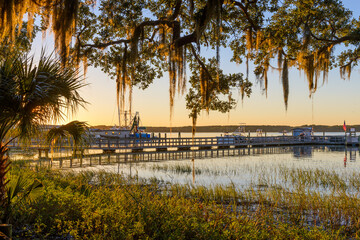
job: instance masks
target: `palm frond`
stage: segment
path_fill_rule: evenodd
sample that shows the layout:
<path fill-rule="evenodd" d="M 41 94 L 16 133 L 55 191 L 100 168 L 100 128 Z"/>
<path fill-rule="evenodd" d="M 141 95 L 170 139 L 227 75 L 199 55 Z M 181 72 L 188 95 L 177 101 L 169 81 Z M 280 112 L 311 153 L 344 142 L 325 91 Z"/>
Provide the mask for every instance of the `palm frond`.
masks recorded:
<path fill-rule="evenodd" d="M 49 143 L 53 140 L 57 141 L 59 139 L 63 138 L 67 136 L 71 137 L 74 141 L 74 145 L 75 149 L 80 146 L 80 147 L 87 144 L 91 141 L 91 138 L 89 133 L 89 129 L 88 125 L 84 122 L 78 121 L 73 121 L 69 123 L 68 124 L 57 127 L 55 127 L 49 130 L 47 134 L 47 142 Z"/>
<path fill-rule="evenodd" d="M 79 89 L 86 85 L 83 80 L 77 69 L 63 67 L 60 60 L 52 55 L 46 56 L 43 50 L 38 63 L 35 67 L 34 60 L 34 56 L 23 56 L 14 54 L 5 59 L 0 60 L 0 122 L 5 124 L 0 124 L 0 139 L 4 139 L 4 135 L 15 125 L 19 128 L 22 136 L 29 136 L 37 127 L 50 121 L 56 122 L 64 117 L 66 109 L 70 113 L 74 113 L 79 107 L 83 107 L 87 103 L 79 94 Z"/>

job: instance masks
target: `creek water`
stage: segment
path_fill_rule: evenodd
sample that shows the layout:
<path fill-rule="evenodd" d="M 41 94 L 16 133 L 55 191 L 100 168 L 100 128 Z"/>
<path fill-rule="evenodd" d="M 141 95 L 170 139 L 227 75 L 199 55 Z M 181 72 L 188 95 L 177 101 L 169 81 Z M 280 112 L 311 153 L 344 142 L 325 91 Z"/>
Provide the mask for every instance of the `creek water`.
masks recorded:
<path fill-rule="evenodd" d="M 164 182 L 210 186 L 232 184 L 239 188 L 245 188 L 252 185 L 256 186 L 269 184 L 274 185 L 278 184 L 283 185 L 284 181 L 279 171 L 307 170 L 316 171 L 325 171 L 336 174 L 344 178 L 360 173 L 360 149 L 356 147 L 332 146 L 288 146 L 286 147 L 246 148 L 233 149 L 173 152 L 126 154 L 103 154 L 91 157 L 84 157 L 81 161 L 81 165 L 76 158 L 70 164 L 64 161 L 61 165 L 54 163 L 53 167 L 59 167 L 69 170 L 70 167 L 76 171 L 88 170 L 95 171 L 105 171 L 145 179 L 156 179 Z M 37 152 L 12 152 L 10 156 L 13 160 L 32 159 L 37 159 Z M 197 137 L 212 137 L 220 134 L 214 133 L 199 133 Z M 342 133 L 326 133 L 326 135 L 339 135 Z"/>
<path fill-rule="evenodd" d="M 251 148 L 188 152 L 160 153 L 152 155 L 142 154 L 136 154 L 129 156 L 126 161 L 122 161 L 116 162 L 116 156 L 108 156 L 107 160 L 113 164 L 107 164 L 88 166 L 84 168 L 77 168 L 77 171 L 85 169 L 95 171 L 100 170 L 138 178 L 149 179 L 155 179 L 166 182 L 207 186 L 224 185 L 222 186 L 234 185 L 238 188 L 245 188 L 249 186 L 269 185 L 283 185 L 284 178 L 279 171 L 286 171 L 294 173 L 294 171 L 321 171 L 336 174 L 345 179 L 349 176 L 360 173 L 360 152 L 359 148 L 354 148 L 334 146 L 291 146 L 285 147 Z"/>

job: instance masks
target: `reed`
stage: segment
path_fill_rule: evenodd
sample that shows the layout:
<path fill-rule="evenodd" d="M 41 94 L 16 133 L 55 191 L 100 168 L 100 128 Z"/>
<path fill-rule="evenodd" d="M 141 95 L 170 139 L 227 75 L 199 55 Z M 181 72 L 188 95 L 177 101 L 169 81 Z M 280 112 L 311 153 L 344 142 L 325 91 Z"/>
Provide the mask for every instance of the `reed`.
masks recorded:
<path fill-rule="evenodd" d="M 282 166 L 266 169 L 249 167 L 248 170 L 254 173 L 253 183 L 246 187 L 240 187 L 233 183 L 227 186 L 220 185 L 210 186 L 195 186 L 191 184 L 169 184 L 155 178 L 148 180 L 126 177 L 112 173 L 88 171 L 81 172 L 57 171 L 41 168 L 30 170 L 27 166 L 14 164 L 11 173 L 11 178 L 21 174 L 31 174 L 43 182 L 44 187 L 43 194 L 37 201 L 17 206 L 14 210 L 17 215 L 13 223 L 16 237 L 39 238 L 73 237 L 77 239 L 158 239 L 168 238 L 173 239 L 268 239 L 357 239 L 360 235 L 360 199 L 356 191 L 359 186 L 359 174 L 345 175 L 319 169 L 301 169 L 296 170 Z"/>

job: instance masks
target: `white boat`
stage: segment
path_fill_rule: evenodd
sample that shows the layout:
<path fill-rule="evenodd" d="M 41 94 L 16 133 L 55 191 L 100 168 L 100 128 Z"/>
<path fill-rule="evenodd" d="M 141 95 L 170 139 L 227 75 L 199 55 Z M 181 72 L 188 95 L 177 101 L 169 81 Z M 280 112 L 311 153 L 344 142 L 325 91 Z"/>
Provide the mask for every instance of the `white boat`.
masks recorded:
<path fill-rule="evenodd" d="M 146 134 L 145 131 L 146 127 L 140 127 L 140 121 L 139 112 L 136 112 L 134 116 L 130 116 L 125 110 L 124 114 L 123 125 L 121 126 L 115 126 L 107 130 L 95 129 L 91 129 L 91 133 L 95 139 L 100 139 L 118 138 L 139 137 L 146 138 L 150 137 L 150 134 Z M 120 119 L 119 121 L 119 125 L 121 125 Z"/>
<path fill-rule="evenodd" d="M 236 142 L 246 141 L 245 140 L 246 138 L 245 123 L 241 123 L 240 125 L 234 132 L 230 133 L 224 133 L 224 135 L 219 136 L 215 137 L 217 138 L 217 143 L 221 145 L 222 144 L 233 144 Z"/>

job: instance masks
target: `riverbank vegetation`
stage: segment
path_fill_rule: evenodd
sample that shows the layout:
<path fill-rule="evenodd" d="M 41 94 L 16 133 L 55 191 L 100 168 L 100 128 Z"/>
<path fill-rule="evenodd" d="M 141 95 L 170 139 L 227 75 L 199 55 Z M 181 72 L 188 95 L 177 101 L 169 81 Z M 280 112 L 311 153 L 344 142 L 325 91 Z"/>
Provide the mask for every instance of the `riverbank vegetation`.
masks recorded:
<path fill-rule="evenodd" d="M 355 175 L 347 179 L 339 179 L 342 175 L 331 177 L 318 188 L 319 177 L 329 174 L 322 171 L 315 171 L 279 169 L 278 176 L 288 176 L 291 188 L 278 182 L 268 181 L 260 186 L 261 179 L 269 180 L 271 176 L 263 175 L 257 184 L 240 190 L 236 185 L 207 187 L 164 183 L 156 179 L 144 180 L 136 178 L 126 178 L 119 175 L 103 172 L 84 171 L 80 172 L 51 170 L 47 168 L 36 168 L 32 170 L 23 164 L 15 163 L 11 171 L 11 179 L 15 178 L 20 174 L 26 177 L 39 180 L 43 184 L 42 193 L 35 200 L 14 205 L 11 221 L 14 225 L 14 237 L 43 238 L 107 239 L 274 239 L 356 239 L 360 237 L 360 199 L 357 191 L 350 191 L 346 186 L 358 187 L 354 182 L 359 182 L 360 177 Z M 332 184 L 333 181 L 340 184 Z M 351 179 L 352 183 L 347 183 Z"/>

